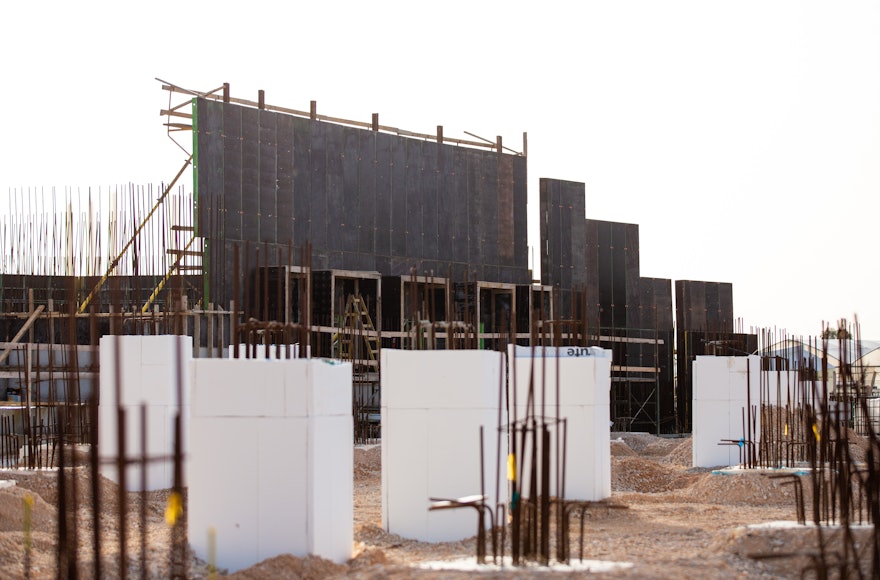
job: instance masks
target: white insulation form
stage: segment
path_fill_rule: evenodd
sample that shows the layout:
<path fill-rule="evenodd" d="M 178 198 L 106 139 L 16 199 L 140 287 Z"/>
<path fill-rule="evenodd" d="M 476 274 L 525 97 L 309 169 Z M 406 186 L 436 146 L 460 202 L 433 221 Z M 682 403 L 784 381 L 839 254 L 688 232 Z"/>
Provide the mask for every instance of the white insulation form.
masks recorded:
<path fill-rule="evenodd" d="M 506 416 L 499 417 L 499 394 L 505 378 L 505 361 L 503 353 L 477 350 L 407 351 L 382 348 L 382 513 L 384 529 L 404 537 L 428 542 L 457 541 L 477 534 L 477 511 L 471 508 L 430 511 L 431 498 L 453 499 L 485 493 L 494 512 L 497 502 L 506 500 L 506 436 L 499 437 L 498 426 L 506 423 Z M 480 433 L 483 426 L 483 470 L 481 474 Z"/>
<path fill-rule="evenodd" d="M 351 404 L 352 365 L 319 359 L 266 360 L 256 359 L 201 359 L 192 361 L 191 445 L 187 469 L 190 543 L 198 556 L 207 560 L 214 541 L 217 565 L 233 572 L 286 552 L 300 557 L 313 554 L 342 564 L 351 557 L 353 537 L 353 428 Z"/>
<path fill-rule="evenodd" d="M 595 501 L 611 497 L 610 420 L 611 351 L 595 347 L 510 347 L 511 367 L 511 384 L 515 384 L 516 420 L 525 418 L 530 383 L 533 387 L 536 414 L 545 417 L 548 424 L 555 425 L 557 419 L 564 420 L 564 425 L 551 429 L 551 483 L 552 495 L 571 499 Z M 558 436 L 561 450 L 565 449 L 564 489 L 559 489 L 557 482 L 557 466 L 555 444 Z"/>
<path fill-rule="evenodd" d="M 125 414 L 125 458 L 143 457 L 170 458 L 174 451 L 175 418 L 180 411 L 182 420 L 182 452 L 187 453 L 187 402 L 189 397 L 188 366 L 193 348 L 191 338 L 186 336 L 161 335 L 157 336 L 107 335 L 100 338 L 99 454 L 101 458 L 100 472 L 115 483 L 120 483 L 120 471 L 113 460 L 121 456 L 118 441 L 117 386 L 121 408 Z M 148 461 L 146 468 L 146 491 L 173 487 L 173 460 Z M 127 491 L 139 491 L 143 489 L 141 464 L 133 463 L 125 470 Z M 142 435 L 142 414 L 146 412 L 146 440 Z M 177 400 L 180 391 L 182 401 Z"/>
<path fill-rule="evenodd" d="M 761 382 L 761 363 L 759 357 L 753 355 L 740 357 L 698 356 L 693 364 L 693 407 L 692 456 L 694 467 L 725 467 L 739 464 L 741 454 L 746 444 L 743 426 L 753 415 L 756 427 L 755 432 L 760 433 L 760 413 L 749 412 L 749 403 L 759 409 L 759 399 Z M 742 440 L 742 444 L 731 443 Z"/>

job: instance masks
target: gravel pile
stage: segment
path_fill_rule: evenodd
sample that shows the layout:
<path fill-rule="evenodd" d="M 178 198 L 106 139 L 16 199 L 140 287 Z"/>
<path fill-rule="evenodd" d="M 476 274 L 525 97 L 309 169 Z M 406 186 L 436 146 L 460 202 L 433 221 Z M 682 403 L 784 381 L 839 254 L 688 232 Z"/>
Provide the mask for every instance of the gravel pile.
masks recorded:
<path fill-rule="evenodd" d="M 655 461 L 638 457 L 612 458 L 612 492 L 619 492 L 660 493 L 680 489 L 691 484 L 693 479 L 692 475 L 679 468 L 663 465 Z"/>

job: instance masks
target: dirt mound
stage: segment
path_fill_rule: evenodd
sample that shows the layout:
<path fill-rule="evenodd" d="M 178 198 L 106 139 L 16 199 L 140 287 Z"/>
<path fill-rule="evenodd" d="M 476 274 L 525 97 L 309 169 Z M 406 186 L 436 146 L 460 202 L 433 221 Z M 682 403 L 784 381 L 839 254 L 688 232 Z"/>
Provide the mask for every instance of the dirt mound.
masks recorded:
<path fill-rule="evenodd" d="M 660 438 L 656 441 L 652 442 L 645 446 L 639 455 L 650 457 L 664 457 L 670 454 L 675 449 L 678 444 L 676 439 Z"/>
<path fill-rule="evenodd" d="M 26 503 L 30 502 L 30 532 L 51 532 L 57 531 L 56 508 L 49 504 L 41 497 L 25 489 L 14 486 L 0 489 L 0 532 L 25 532 L 25 525 Z"/>
<path fill-rule="evenodd" d="M 692 466 L 692 438 L 684 438 L 679 440 L 672 440 L 677 442 L 675 446 L 661 461 L 667 464 L 688 467 Z"/>
<path fill-rule="evenodd" d="M 17 486 L 39 496 L 50 505 L 58 505 L 58 470 L 22 470 L 14 469 L 0 471 L 0 478 L 15 481 Z M 67 490 L 67 500 L 70 506 L 75 501 L 77 506 L 91 506 L 93 502 L 92 477 L 88 467 L 67 468 L 65 482 Z M 100 476 L 99 501 L 102 510 L 106 509 L 115 511 L 119 504 L 118 485 L 103 476 Z"/>
<path fill-rule="evenodd" d="M 636 457 L 621 457 L 612 459 L 612 490 L 618 492 L 658 493 L 680 489 L 692 484 L 693 476 L 679 469 L 658 464 L 657 462 Z"/>
<path fill-rule="evenodd" d="M 710 545 L 710 550 L 732 554 L 736 556 L 760 561 L 768 574 L 789 577 L 793 570 L 802 570 L 814 564 L 812 557 L 820 553 L 819 538 L 815 527 L 811 525 L 798 526 L 793 524 L 746 526 L 726 530 L 718 534 Z M 862 563 L 861 570 L 862 577 L 871 577 L 870 562 L 871 529 L 867 526 L 850 528 L 858 546 L 862 547 L 858 560 Z M 842 531 L 838 528 L 828 527 L 823 535 L 825 544 L 826 554 L 841 554 L 844 548 Z"/>
<path fill-rule="evenodd" d="M 238 580 L 255 580 L 285 578 L 295 578 L 305 580 L 319 579 L 343 573 L 347 567 L 328 560 L 314 556 L 309 556 L 301 558 L 288 554 L 284 554 L 263 561 L 251 567 L 226 576 L 228 578 Z"/>
<path fill-rule="evenodd" d="M 622 457 L 620 456 L 628 457 L 635 456 L 636 452 L 629 447 L 626 442 L 621 439 L 611 440 L 610 448 L 611 456 Z"/>
<path fill-rule="evenodd" d="M 0 479 L 9 480 L 16 482 L 16 486 L 21 489 L 25 489 L 39 496 L 46 502 L 53 505 L 57 503 L 57 472 L 53 470 L 24 470 L 13 469 L 0 471 Z"/>
<path fill-rule="evenodd" d="M 638 454 L 641 454 L 649 445 L 663 441 L 660 437 L 647 433 L 629 432 L 611 433 L 612 440 L 622 440 L 634 451 Z"/>
<path fill-rule="evenodd" d="M 372 546 L 368 546 L 361 542 L 355 547 L 355 555 L 349 563 L 352 569 L 365 568 L 377 565 L 383 565 L 387 563 L 388 559 L 384 550 Z"/>
<path fill-rule="evenodd" d="M 372 445 L 368 446 L 359 446 L 354 448 L 354 474 L 355 478 L 377 476 L 381 476 L 381 445 Z"/>
<path fill-rule="evenodd" d="M 685 492 L 685 496 L 696 502 L 732 505 L 759 505 L 794 506 L 795 499 L 793 486 L 784 484 L 782 479 L 774 479 L 758 472 L 746 472 L 727 475 L 713 472 L 699 478 L 695 484 Z"/>

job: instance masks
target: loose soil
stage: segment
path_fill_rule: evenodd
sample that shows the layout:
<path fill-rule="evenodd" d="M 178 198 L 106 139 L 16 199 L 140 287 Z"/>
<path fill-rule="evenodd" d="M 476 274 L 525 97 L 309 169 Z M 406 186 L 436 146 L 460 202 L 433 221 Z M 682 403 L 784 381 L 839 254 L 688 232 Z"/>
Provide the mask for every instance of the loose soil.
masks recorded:
<path fill-rule="evenodd" d="M 609 578 L 755 577 L 772 578 L 798 578 L 815 550 L 816 533 L 809 527 L 745 527 L 749 525 L 796 519 L 793 487 L 754 471 L 729 476 L 691 467 L 691 443 L 689 438 L 661 438 L 645 434 L 617 433 L 612 435 L 612 496 L 605 506 L 592 507 L 584 516 L 583 559 L 632 564 L 601 574 Z M 403 538 L 383 531 L 381 519 L 381 448 L 377 445 L 354 448 L 354 534 L 353 559 L 342 565 L 315 557 L 277 556 L 230 575 L 221 570 L 218 575 L 233 579 L 318 578 L 469 578 L 476 570 L 427 569 L 427 562 L 475 561 L 475 538 L 449 543 L 430 544 Z M 0 488 L 0 578 L 25 578 L 26 566 L 32 578 L 56 578 L 57 512 L 57 471 L 0 470 L 0 480 L 11 481 Z M 102 576 L 119 576 L 119 522 L 116 516 L 120 493 L 114 483 L 104 479 L 99 480 L 101 517 L 96 522 L 90 507 L 91 482 L 87 467 L 74 467 L 77 488 L 67 497 L 78 506 L 76 525 L 71 527 L 79 545 L 80 575 L 93 576 L 92 536 L 97 525 L 102 539 Z M 147 578 L 170 577 L 171 534 L 164 518 L 170 491 L 127 494 L 127 570 L 132 577 L 141 577 L 141 537 L 147 535 Z M 548 578 L 546 569 L 531 567 L 485 566 L 479 569 L 481 578 Z M 187 562 L 189 578 L 211 578 L 209 566 L 189 552 Z M 577 564 L 581 524 L 576 518 L 571 527 L 571 547 Z M 557 566 L 552 577 L 582 577 L 585 571 Z M 142 502 L 146 511 L 146 527 L 139 527 Z M 29 524 L 25 522 L 25 503 L 30 503 Z"/>

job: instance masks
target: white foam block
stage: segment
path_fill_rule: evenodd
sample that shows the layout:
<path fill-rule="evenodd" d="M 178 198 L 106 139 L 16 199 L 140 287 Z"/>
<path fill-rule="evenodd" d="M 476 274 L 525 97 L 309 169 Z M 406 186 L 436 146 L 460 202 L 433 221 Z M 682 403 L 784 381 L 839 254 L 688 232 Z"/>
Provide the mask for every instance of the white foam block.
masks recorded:
<path fill-rule="evenodd" d="M 496 486 L 496 476 L 503 478 L 500 487 L 501 499 L 490 497 L 489 502 L 493 507 L 497 501 L 506 501 L 506 472 L 502 464 L 496 470 L 499 386 L 504 378 L 503 354 L 490 351 L 398 351 L 383 348 L 382 398 L 383 522 L 386 530 L 408 538 L 434 542 L 460 540 L 476 534 L 477 520 L 475 509 L 464 509 L 429 512 L 431 497 L 452 499 L 481 492 L 479 428 L 484 427 L 485 492 L 493 497 Z M 507 461 L 506 437 L 503 437 L 499 463 Z"/>
<path fill-rule="evenodd" d="M 427 511 L 430 506 L 428 490 L 428 447 L 429 433 L 427 427 L 428 409 L 401 409 L 382 407 L 382 508 L 384 529 L 407 538 L 427 538 Z M 383 403 L 387 401 L 387 397 L 383 397 Z"/>
<path fill-rule="evenodd" d="M 507 355 L 516 362 L 511 373 L 515 373 L 517 404 L 525 405 L 530 383 L 533 384 L 536 405 L 540 407 L 542 403 L 545 409 L 552 410 L 556 406 L 557 382 L 559 386 L 559 404 L 564 406 L 575 405 L 610 405 L 610 378 L 611 356 L 610 351 L 594 347 L 548 347 L 544 348 L 516 347 L 510 345 Z M 582 354 L 569 355 L 569 351 Z"/>
<path fill-rule="evenodd" d="M 242 418 L 237 420 L 232 429 L 228 420 L 204 417 L 193 417 L 191 425 L 191 455 L 188 462 L 187 477 L 189 486 L 188 501 L 189 541 L 196 553 L 205 558 L 209 556 L 210 534 L 215 536 L 217 566 L 234 571 L 247 567 L 260 560 L 258 536 L 260 520 L 257 505 L 260 495 L 258 418 Z M 278 506 L 282 514 L 285 508 Z"/>
<path fill-rule="evenodd" d="M 390 397 L 396 408 L 493 408 L 498 406 L 498 392 L 502 388 L 503 358 L 498 352 L 474 350 L 417 351 L 382 349 L 382 363 L 383 399 Z"/>
<path fill-rule="evenodd" d="M 257 500 L 260 525 L 257 552 L 258 561 L 286 552 L 302 558 L 309 554 L 308 515 L 308 480 L 303 475 L 302 469 L 308 462 L 308 422 L 306 418 L 289 418 L 281 420 L 259 420 L 259 445 L 255 451 L 259 454 L 258 467 L 259 496 Z M 279 442 L 289 442 L 280 450 Z M 277 501 L 284 497 L 287 501 Z"/>
<path fill-rule="evenodd" d="M 201 359 L 193 361 L 193 413 L 191 418 L 192 452 L 188 470 L 191 480 L 189 490 L 190 503 L 198 506 L 189 519 L 190 539 L 204 537 L 211 525 L 217 530 L 218 564 L 220 560 L 221 535 L 241 544 L 221 565 L 234 571 L 283 553 L 299 555 L 313 554 L 342 563 L 351 557 L 353 506 L 353 427 L 351 415 L 351 364 L 330 365 L 320 360 Z M 248 520 L 248 535 L 240 535 L 241 516 L 236 510 L 229 519 L 223 514 L 232 494 L 239 507 L 256 516 L 255 529 Z M 309 413 L 310 401 L 317 401 L 318 410 L 348 409 L 346 415 L 318 415 Z M 240 456 L 256 477 L 246 476 L 248 490 L 243 491 L 238 468 Z M 224 477 L 208 480 L 202 472 L 214 473 L 216 464 L 224 468 Z M 218 392 L 234 397 L 234 405 L 212 401 Z M 198 556 L 207 557 L 207 545 L 192 543 Z M 237 395 L 244 376 L 250 377 L 246 384 L 248 397 Z M 244 444 L 235 440 L 235 435 L 243 435 Z"/>
<path fill-rule="evenodd" d="M 557 453 L 561 455 L 563 446 L 566 450 L 564 493 L 566 498 L 594 501 L 610 497 L 610 388 L 611 352 L 600 348 L 552 347 L 543 348 L 510 347 L 508 356 L 515 357 L 510 367 L 517 373 L 511 378 L 516 394 L 516 418 L 521 421 L 526 415 L 530 384 L 534 393 L 537 414 L 545 416 L 550 427 L 551 440 L 550 465 L 552 494 L 562 493 L 557 484 Z M 559 419 L 565 419 L 565 425 L 556 425 L 557 412 Z M 532 493 L 524 481 L 524 493 Z M 556 407 L 557 393 L 560 404 Z"/>
<path fill-rule="evenodd" d="M 118 441 L 117 384 L 121 409 L 125 414 L 125 453 L 128 458 L 137 458 L 143 454 L 141 407 L 145 405 L 147 412 L 147 433 L 146 450 L 149 457 L 172 457 L 174 449 L 174 419 L 178 409 L 178 389 L 182 394 L 185 410 L 189 389 L 189 373 L 178 373 L 178 358 L 186 365 L 191 355 L 191 338 L 183 336 L 108 336 L 101 337 L 100 348 L 101 373 L 99 379 L 100 394 L 99 417 L 99 454 L 104 459 L 116 457 L 120 452 Z M 173 485 L 173 467 L 170 459 L 164 462 L 151 460 L 147 468 L 148 490 L 168 488 Z M 126 471 L 126 486 L 129 491 L 140 490 L 141 484 L 140 467 L 132 464 Z M 114 463 L 102 462 L 102 474 L 114 481 L 120 481 L 120 475 Z M 187 453 L 186 441 L 184 437 L 182 452 Z"/>
<path fill-rule="evenodd" d="M 694 467 L 716 467 L 737 464 L 740 459 L 740 446 L 728 442 L 747 438 L 743 426 L 743 413 L 749 409 L 749 404 L 758 406 L 760 390 L 760 359 L 756 356 L 732 357 L 698 356 L 693 365 L 693 408 L 692 459 Z M 757 433 L 760 433 L 759 417 L 756 418 Z"/>
<path fill-rule="evenodd" d="M 309 484 L 310 494 L 309 498 L 313 516 L 309 521 L 310 531 L 309 552 L 336 562 L 345 562 L 350 558 L 353 539 L 353 421 L 350 413 L 346 415 L 315 417 L 310 420 L 310 441 L 308 463 L 311 480 Z M 334 461 L 328 461 L 327 456 L 332 456 Z"/>
<path fill-rule="evenodd" d="M 351 416 L 352 411 L 351 402 L 352 391 L 350 379 L 347 383 L 343 377 L 351 377 L 350 363 L 343 363 L 327 359 L 299 359 L 311 361 L 308 368 L 311 373 L 310 383 L 316 386 L 310 392 L 310 407 L 309 414 L 317 416 Z"/>

